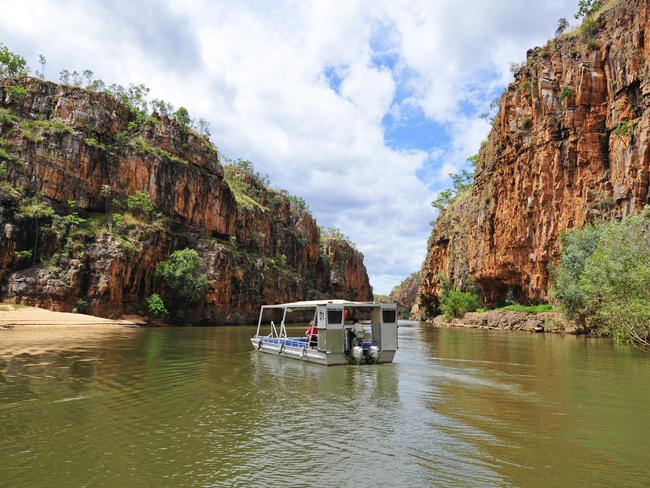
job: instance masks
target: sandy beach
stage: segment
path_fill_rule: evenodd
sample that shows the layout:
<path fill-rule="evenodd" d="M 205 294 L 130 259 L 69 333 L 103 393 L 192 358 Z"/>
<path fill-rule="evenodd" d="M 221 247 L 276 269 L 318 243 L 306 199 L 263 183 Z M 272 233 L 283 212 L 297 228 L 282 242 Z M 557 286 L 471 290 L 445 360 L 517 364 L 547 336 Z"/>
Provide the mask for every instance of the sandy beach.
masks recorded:
<path fill-rule="evenodd" d="M 90 328 L 119 328 L 143 325 L 144 321 L 137 318 L 126 320 L 114 320 L 76 313 L 56 312 L 35 307 L 7 304 L 0 304 L 0 333 L 4 330 L 28 330 L 33 329 L 44 330 Z"/>

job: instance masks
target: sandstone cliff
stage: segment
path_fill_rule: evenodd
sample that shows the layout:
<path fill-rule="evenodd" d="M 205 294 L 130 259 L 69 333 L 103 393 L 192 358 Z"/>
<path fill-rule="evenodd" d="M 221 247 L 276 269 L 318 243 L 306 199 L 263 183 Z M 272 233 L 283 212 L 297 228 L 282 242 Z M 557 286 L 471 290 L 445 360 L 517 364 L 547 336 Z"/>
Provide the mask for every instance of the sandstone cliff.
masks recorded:
<path fill-rule="evenodd" d="M 409 318 L 411 314 L 411 311 L 416 301 L 418 292 L 418 288 L 420 281 L 420 272 L 415 272 L 406 278 L 398 285 L 392 289 L 388 297 L 389 301 L 394 302 L 398 305 L 401 318 Z"/>
<path fill-rule="evenodd" d="M 516 73 L 515 78 L 500 99 L 499 110 L 487 141 L 479 151 L 474 185 L 438 218 L 429 241 L 428 253 L 422 268 L 418 309 L 423 315 L 436 309 L 440 273 L 447 276 L 456 288 L 464 288 L 471 282 L 478 285 L 488 305 L 500 303 L 508 297 L 523 303 L 549 300 L 550 273 L 558 257 L 557 239 L 561 232 L 597 218 L 617 218 L 638 210 L 649 202 L 650 154 L 650 80 L 648 69 L 650 58 L 650 10 L 648 0 L 622 0 L 609 3 L 590 29 L 579 29 L 528 52 L 527 61 Z"/>
<path fill-rule="evenodd" d="M 321 247 L 319 228 L 313 217 L 286 194 L 271 189 L 248 174 L 230 174 L 230 183 L 226 181 L 218 150 L 205 138 L 168 117 L 140 114 L 111 95 L 25 77 L 0 83 L 0 160 L 4 170 L 0 183 L 0 259 L 1 298 L 68 312 L 80 303 L 90 313 L 111 318 L 140 311 L 144 298 L 157 289 L 153 276 L 156 264 L 178 248 L 193 247 L 201 254 L 210 286 L 205 300 L 186 314 L 189 321 L 200 323 L 237 323 L 255 320 L 261 304 L 314 298 L 324 296 L 364 300 L 373 297 L 361 254 L 345 241 L 327 241 Z M 126 201 L 142 192 L 156 207 L 143 213 L 129 208 Z"/>

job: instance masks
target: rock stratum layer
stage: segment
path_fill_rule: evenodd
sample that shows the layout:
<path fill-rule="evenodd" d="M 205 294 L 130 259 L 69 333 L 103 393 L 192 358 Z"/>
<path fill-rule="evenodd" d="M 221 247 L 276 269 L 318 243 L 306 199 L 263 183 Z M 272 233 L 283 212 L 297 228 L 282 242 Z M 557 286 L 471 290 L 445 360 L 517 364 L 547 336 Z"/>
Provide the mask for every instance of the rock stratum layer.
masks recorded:
<path fill-rule="evenodd" d="M 563 231 L 599 218 L 618 218 L 639 210 L 649 202 L 650 146 L 650 82 L 648 66 L 650 59 L 650 10 L 648 0 L 623 0 L 609 3 L 596 19 L 593 30 L 579 29 L 527 52 L 527 61 L 516 73 L 515 78 L 500 99 L 499 110 L 488 138 L 479 152 L 474 183 L 471 190 L 459 196 L 449 208 L 438 217 L 429 241 L 428 253 L 422 268 L 418 303 L 414 311 L 423 316 L 436 310 L 441 275 L 446 275 L 456 288 L 466 288 L 471 281 L 479 287 L 487 305 L 497 304 L 509 298 L 523 303 L 545 301 L 550 298 L 550 273 L 559 256 L 558 238 Z"/>
<path fill-rule="evenodd" d="M 327 297 L 367 300 L 373 297 L 362 255 L 347 242 L 328 238 L 321 242 L 320 230 L 313 217 L 285 193 L 272 190 L 244 173 L 233 175 L 254 198 L 240 194 L 226 182 L 218 151 L 207 139 L 167 117 L 141 115 L 112 95 L 26 78 L 4 80 L 0 85 L 0 159 L 5 169 L 0 186 L 0 258 L 1 298 L 60 311 L 69 311 L 80 304 L 91 314 L 113 318 L 140 311 L 145 298 L 157 289 L 154 273 L 156 264 L 178 249 L 190 247 L 199 251 L 210 286 L 205 299 L 185 312 L 186 321 L 194 323 L 242 323 L 256 320 L 261 304 Z M 127 199 L 144 191 L 156 208 L 146 218 L 127 207 Z M 53 212 L 35 212 L 34 207 L 43 206 Z"/>

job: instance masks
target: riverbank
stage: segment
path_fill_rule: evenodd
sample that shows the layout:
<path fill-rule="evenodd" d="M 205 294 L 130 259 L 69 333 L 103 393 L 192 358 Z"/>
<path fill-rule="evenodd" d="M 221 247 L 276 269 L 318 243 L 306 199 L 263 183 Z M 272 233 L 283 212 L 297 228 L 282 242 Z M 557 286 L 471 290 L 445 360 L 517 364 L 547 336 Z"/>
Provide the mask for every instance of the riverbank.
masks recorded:
<path fill-rule="evenodd" d="M 40 308 L 11 304 L 0 304 L 0 331 L 13 330 L 31 330 L 35 329 L 44 330 L 74 329 L 83 328 L 115 328 L 132 327 L 145 325 L 145 321 L 139 317 L 129 317 L 129 319 L 115 320 L 76 313 L 56 312 Z"/>
<path fill-rule="evenodd" d="M 563 314 L 556 312 L 544 312 L 535 314 L 511 311 L 488 311 L 486 312 L 470 312 L 459 318 L 446 318 L 442 315 L 434 318 L 430 323 L 435 326 L 442 327 L 456 327 L 490 329 L 511 330 L 531 332 L 542 332 L 572 334 L 584 334 L 588 331 L 569 320 Z"/>

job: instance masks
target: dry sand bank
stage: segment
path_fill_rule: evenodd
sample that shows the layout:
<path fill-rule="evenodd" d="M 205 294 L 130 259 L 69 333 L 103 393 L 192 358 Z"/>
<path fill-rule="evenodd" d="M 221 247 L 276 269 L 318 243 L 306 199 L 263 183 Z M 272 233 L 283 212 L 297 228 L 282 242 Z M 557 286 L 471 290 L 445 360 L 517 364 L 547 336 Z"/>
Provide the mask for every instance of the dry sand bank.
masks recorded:
<path fill-rule="evenodd" d="M 143 325 L 144 321 L 136 319 L 130 320 L 114 320 L 76 313 L 56 312 L 34 307 L 18 306 L 10 304 L 2 304 L 0 307 L 0 333 L 7 330 L 50 329 L 97 328 L 120 328 L 132 326 Z"/>

